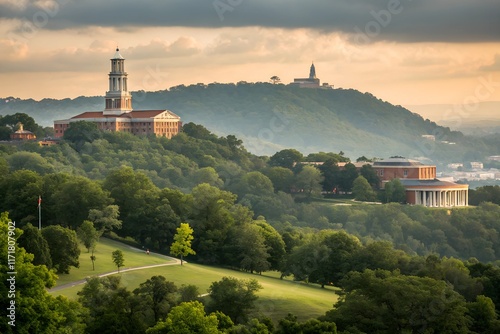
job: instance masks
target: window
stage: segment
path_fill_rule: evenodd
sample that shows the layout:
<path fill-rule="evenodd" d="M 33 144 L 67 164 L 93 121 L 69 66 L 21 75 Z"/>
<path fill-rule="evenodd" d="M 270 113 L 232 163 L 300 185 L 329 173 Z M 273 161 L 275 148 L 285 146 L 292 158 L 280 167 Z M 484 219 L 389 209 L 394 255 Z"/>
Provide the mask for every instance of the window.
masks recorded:
<path fill-rule="evenodd" d="M 405 169 L 404 172 L 404 177 L 407 177 L 408 175 L 408 170 Z"/>
<path fill-rule="evenodd" d="M 384 175 L 384 171 L 382 168 L 380 171 L 380 176 L 383 176 Z"/>

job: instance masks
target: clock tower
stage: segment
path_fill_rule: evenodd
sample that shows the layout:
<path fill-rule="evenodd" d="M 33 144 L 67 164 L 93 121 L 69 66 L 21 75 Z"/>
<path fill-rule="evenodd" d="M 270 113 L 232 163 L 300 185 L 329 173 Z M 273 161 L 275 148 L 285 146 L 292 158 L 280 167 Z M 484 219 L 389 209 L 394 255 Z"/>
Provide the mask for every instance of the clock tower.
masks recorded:
<path fill-rule="evenodd" d="M 124 58 L 120 53 L 118 47 L 115 54 L 111 60 L 111 70 L 109 74 L 109 89 L 106 93 L 105 100 L 105 107 L 103 115 L 120 115 L 132 111 L 132 97 L 128 90 L 127 83 L 127 74 L 124 68 Z"/>

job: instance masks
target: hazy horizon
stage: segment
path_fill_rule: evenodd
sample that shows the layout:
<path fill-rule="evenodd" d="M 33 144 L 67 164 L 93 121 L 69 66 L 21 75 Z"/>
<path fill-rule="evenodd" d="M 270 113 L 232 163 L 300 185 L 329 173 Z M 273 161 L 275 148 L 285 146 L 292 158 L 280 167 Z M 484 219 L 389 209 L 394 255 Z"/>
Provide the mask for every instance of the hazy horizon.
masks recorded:
<path fill-rule="evenodd" d="M 235 0 L 200 3 L 171 0 L 159 3 L 151 1 L 110 0 L 105 3 L 93 0 L 78 2 L 70 0 L 24 1 L 0 0 L 0 45 L 3 51 L 0 55 L 0 95 L 24 98 L 69 98 L 105 95 L 110 60 L 117 45 L 126 61 L 130 90 L 156 91 L 179 85 L 218 82 L 225 83 L 242 81 L 257 82 L 267 81 L 275 74 L 286 84 L 295 78 L 308 76 L 310 63 L 315 63 L 317 76 L 337 88 L 351 88 L 370 93 L 395 105 L 452 104 L 468 105 L 485 101 L 500 101 L 500 4 L 493 0 L 472 3 L 464 0 L 413 1 L 320 1 L 276 0 L 272 2 Z"/>

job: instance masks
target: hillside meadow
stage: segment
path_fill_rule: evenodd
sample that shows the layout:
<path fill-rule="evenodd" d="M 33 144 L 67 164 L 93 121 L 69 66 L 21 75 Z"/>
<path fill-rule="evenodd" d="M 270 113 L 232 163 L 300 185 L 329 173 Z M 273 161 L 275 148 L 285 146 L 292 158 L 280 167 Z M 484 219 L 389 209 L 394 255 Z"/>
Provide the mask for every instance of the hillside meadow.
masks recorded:
<path fill-rule="evenodd" d="M 242 279 L 257 279 L 263 288 L 258 293 L 259 298 L 256 304 L 255 314 L 267 316 L 276 321 L 283 318 L 289 313 L 297 315 L 299 320 L 305 320 L 323 315 L 326 311 L 330 310 L 338 298 L 333 287 L 327 286 L 322 289 L 318 284 L 306 284 L 302 282 L 295 282 L 290 279 L 281 279 L 278 272 L 266 272 L 261 275 L 221 268 L 190 263 L 186 263 L 182 266 L 174 265 L 124 272 L 118 274 L 121 278 L 121 284 L 131 291 L 154 275 L 162 275 L 169 281 L 174 282 L 178 288 L 184 284 L 197 286 L 201 294 L 205 294 L 211 283 L 219 280 L 226 275 Z M 60 275 L 56 287 L 83 279 L 89 276 L 102 274 L 117 270 L 111 260 L 111 252 L 116 249 L 120 249 L 124 253 L 125 265 L 122 269 L 173 262 L 165 256 L 152 253 L 148 256 L 142 251 L 112 240 L 101 238 L 96 248 L 95 254 L 97 258 L 95 271 L 93 271 L 89 253 L 82 246 L 80 258 L 80 268 L 72 268 L 70 275 Z M 74 300 L 78 298 L 77 292 L 84 286 L 80 284 L 51 292 L 53 296 L 62 295 Z"/>

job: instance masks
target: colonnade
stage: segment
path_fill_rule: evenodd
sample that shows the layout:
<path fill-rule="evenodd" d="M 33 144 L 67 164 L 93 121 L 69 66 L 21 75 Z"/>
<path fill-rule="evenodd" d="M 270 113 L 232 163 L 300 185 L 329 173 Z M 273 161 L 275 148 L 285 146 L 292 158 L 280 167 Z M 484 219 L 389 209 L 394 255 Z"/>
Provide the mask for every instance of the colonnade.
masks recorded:
<path fill-rule="evenodd" d="M 464 206 L 468 206 L 468 189 L 449 189 L 447 190 L 415 190 L 415 205 L 424 205 L 430 207 L 445 207 Z"/>

